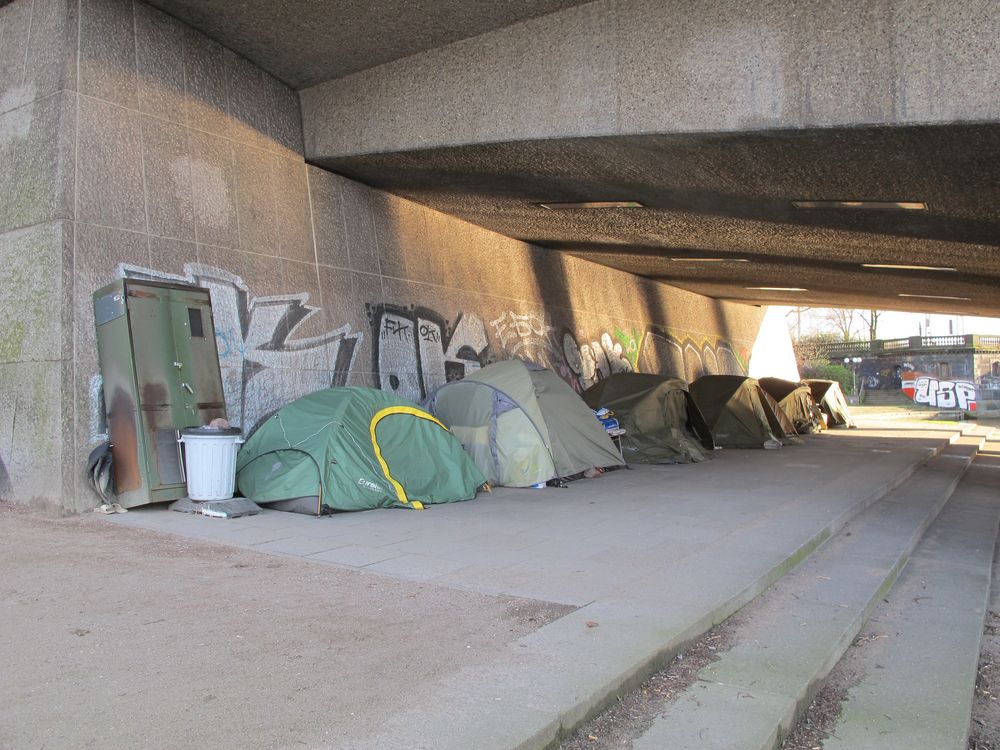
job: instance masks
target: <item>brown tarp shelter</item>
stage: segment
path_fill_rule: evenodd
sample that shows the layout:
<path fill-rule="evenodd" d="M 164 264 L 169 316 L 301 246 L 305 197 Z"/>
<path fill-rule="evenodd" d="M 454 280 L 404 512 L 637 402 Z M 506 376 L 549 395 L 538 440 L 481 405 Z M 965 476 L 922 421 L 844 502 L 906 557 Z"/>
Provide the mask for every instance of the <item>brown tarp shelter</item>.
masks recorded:
<path fill-rule="evenodd" d="M 627 463 L 686 463 L 706 460 L 714 449 L 714 443 L 710 429 L 689 392 L 685 381 L 651 374 L 619 373 L 600 380 L 580 395 L 591 409 L 606 407 L 612 411 L 626 432 L 621 438 L 622 451 Z"/>
<path fill-rule="evenodd" d="M 779 448 L 786 436 L 795 434 L 794 428 L 778 407 L 775 401 L 765 392 L 756 379 L 738 375 L 706 375 L 692 382 L 689 387 L 689 391 L 711 430 L 716 446 L 736 448 Z"/>
<path fill-rule="evenodd" d="M 840 385 L 836 380 L 810 379 L 804 381 L 810 388 L 814 399 L 822 411 L 828 415 L 828 427 L 844 426 L 851 428 L 856 427 L 850 412 L 847 402 Z"/>
<path fill-rule="evenodd" d="M 760 386 L 776 401 L 783 412 L 791 421 L 797 433 L 804 434 L 816 432 L 822 428 L 822 419 L 820 410 L 812 394 L 810 387 L 805 382 L 798 382 L 772 377 L 759 378 Z"/>

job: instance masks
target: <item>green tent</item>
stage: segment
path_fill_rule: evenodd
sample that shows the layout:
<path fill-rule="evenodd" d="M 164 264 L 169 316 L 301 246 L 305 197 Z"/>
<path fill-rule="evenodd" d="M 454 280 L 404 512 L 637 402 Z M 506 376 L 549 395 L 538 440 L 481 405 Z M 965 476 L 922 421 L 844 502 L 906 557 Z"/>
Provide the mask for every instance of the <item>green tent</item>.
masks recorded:
<path fill-rule="evenodd" d="M 436 390 L 425 402 L 426 408 L 442 420 L 462 444 L 492 485 L 526 487 L 555 478 L 566 478 L 594 467 L 618 466 L 623 463 L 620 454 L 595 416 L 575 391 L 553 372 L 517 358 L 489 365 L 461 380 L 449 383 Z"/>
<path fill-rule="evenodd" d="M 626 432 L 621 439 L 623 452 L 628 463 L 680 463 L 704 461 L 710 456 L 714 446 L 712 435 L 701 413 L 690 394 L 685 381 L 651 374 L 619 373 L 602 379 L 582 393 L 583 400 L 594 410 L 604 406 L 611 410 Z"/>
<path fill-rule="evenodd" d="M 336 510 L 357 510 L 381 507 L 412 507 L 473 499 L 485 479 L 451 433 L 435 418 L 411 402 L 383 391 L 358 386 L 321 390 L 286 405 L 258 427 L 239 452 L 237 460 L 237 485 L 241 493 L 255 502 L 282 509 L 319 515 Z"/>
<path fill-rule="evenodd" d="M 813 396 L 822 411 L 828 415 L 828 427 L 845 426 L 851 428 L 856 427 L 850 412 L 847 402 L 840 385 L 836 380 L 809 379 L 804 381 L 810 388 Z"/>
<path fill-rule="evenodd" d="M 692 382 L 689 387 L 690 392 L 703 415 L 717 445 L 724 447 L 741 448 L 762 447 L 772 449 L 782 447 L 781 439 L 794 430 L 785 417 L 783 422 L 776 411 L 780 411 L 776 404 L 755 379 L 743 376 L 725 375 L 706 375 Z"/>
<path fill-rule="evenodd" d="M 814 433 L 821 429 L 822 421 L 821 413 L 809 385 L 802 382 L 798 382 L 772 377 L 765 377 L 758 380 L 763 389 L 776 401 L 783 412 L 789 418 L 798 434 Z"/>

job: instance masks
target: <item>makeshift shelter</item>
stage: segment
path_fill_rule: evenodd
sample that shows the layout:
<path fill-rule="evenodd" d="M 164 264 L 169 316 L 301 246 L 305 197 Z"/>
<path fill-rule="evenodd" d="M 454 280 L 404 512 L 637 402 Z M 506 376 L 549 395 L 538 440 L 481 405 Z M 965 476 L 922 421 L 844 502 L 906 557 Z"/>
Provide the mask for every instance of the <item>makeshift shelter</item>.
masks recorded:
<path fill-rule="evenodd" d="M 759 378 L 760 386 L 776 401 L 783 412 L 791 421 L 797 433 L 804 434 L 816 432 L 822 428 L 822 419 L 820 410 L 812 394 L 810 387 L 805 382 L 797 382 L 771 377 Z"/>
<path fill-rule="evenodd" d="M 689 390 L 711 431 L 717 446 L 737 448 L 779 448 L 782 444 L 781 440 L 790 432 L 794 436 L 794 429 L 784 416 L 784 423 L 776 411 L 780 411 L 773 399 L 763 390 L 756 379 L 743 376 L 727 375 L 706 375 L 690 383 Z"/>
<path fill-rule="evenodd" d="M 813 396 L 819 407 L 828 417 L 828 426 L 832 427 L 841 426 L 852 428 L 856 426 L 851 416 L 849 408 L 841 387 L 838 381 L 818 379 L 809 379 L 804 381 L 809 387 Z"/>
<path fill-rule="evenodd" d="M 285 510 L 319 515 L 336 510 L 356 510 L 380 507 L 413 507 L 472 499 L 486 480 L 455 438 L 441 422 L 412 402 L 383 391 L 358 386 L 320 390 L 286 405 L 267 420 L 249 437 L 237 456 L 237 486 L 242 494 L 256 502 Z"/>
<path fill-rule="evenodd" d="M 551 371 L 517 359 L 489 365 L 461 380 L 449 383 L 436 390 L 425 402 L 425 407 L 441 420 L 461 442 L 491 484 L 524 487 L 557 478 L 566 478 L 591 468 L 622 465 L 621 456 L 594 414 L 570 386 Z"/>
<path fill-rule="evenodd" d="M 714 448 L 712 434 L 701 413 L 689 392 L 685 381 L 651 374 L 619 373 L 600 380 L 581 394 L 583 399 L 592 409 L 608 407 L 626 431 L 621 440 L 623 454 L 629 463 L 686 463 L 706 460 Z"/>

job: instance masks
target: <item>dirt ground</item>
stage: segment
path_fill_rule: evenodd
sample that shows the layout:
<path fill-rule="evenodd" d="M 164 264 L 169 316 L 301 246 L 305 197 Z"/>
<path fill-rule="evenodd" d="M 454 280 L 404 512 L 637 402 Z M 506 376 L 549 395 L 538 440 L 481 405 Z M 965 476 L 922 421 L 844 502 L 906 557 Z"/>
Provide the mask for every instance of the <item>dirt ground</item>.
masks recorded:
<path fill-rule="evenodd" d="M 738 615 L 728 619 L 708 632 L 684 652 L 675 657 L 671 663 L 648 679 L 638 688 L 624 695 L 612 706 L 573 733 L 559 746 L 559 750 L 614 750 L 633 747 L 633 740 L 641 736 L 666 709 L 674 701 L 697 680 L 697 675 L 702 668 L 715 661 L 735 644 L 735 637 L 741 621 Z"/>
<path fill-rule="evenodd" d="M 832 735 L 850 690 L 863 679 L 865 666 L 865 644 L 881 639 L 882 634 L 877 624 L 870 619 L 865 629 L 854 641 L 852 645 L 824 681 L 810 705 L 781 745 L 780 750 L 821 750 L 824 740 Z"/>
<path fill-rule="evenodd" d="M 457 669 L 492 659 L 506 644 L 566 613 L 570 607 L 507 597 L 490 597 L 134 529 L 114 526 L 94 517 L 46 518 L 0 502 L 0 748 L 222 748 L 349 747 L 350 739 L 367 736 L 394 707 L 419 701 L 421 684 Z"/>
<path fill-rule="evenodd" d="M 972 716 L 970 727 L 969 750 L 997 750 L 1000 746 L 1000 613 L 990 611 L 987 617 L 982 644 Z M 1000 574 L 995 564 L 994 576 Z"/>

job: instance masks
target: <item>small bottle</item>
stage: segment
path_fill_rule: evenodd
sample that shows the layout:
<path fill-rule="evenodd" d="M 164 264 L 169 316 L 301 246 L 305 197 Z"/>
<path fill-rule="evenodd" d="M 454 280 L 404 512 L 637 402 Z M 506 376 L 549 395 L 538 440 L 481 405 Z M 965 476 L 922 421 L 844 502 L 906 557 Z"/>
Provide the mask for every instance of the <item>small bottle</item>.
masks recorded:
<path fill-rule="evenodd" d="M 544 489 L 547 483 L 543 482 L 539 482 L 532 485 L 531 486 L 532 489 Z"/>

